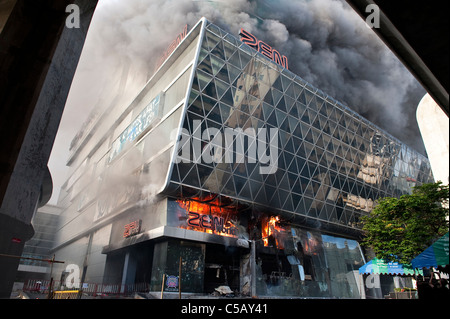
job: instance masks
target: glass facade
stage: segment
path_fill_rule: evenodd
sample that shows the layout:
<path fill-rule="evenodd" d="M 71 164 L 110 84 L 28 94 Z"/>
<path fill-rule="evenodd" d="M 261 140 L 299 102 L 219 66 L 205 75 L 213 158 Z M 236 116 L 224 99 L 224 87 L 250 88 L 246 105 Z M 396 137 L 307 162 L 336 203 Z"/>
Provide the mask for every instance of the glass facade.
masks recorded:
<path fill-rule="evenodd" d="M 302 225 L 311 226 L 352 234 L 357 230 L 360 215 L 370 212 L 376 199 L 387 196 L 396 197 L 409 192 L 414 185 L 433 181 L 428 160 L 340 103 L 249 47 L 213 24 L 208 24 L 203 37 L 178 144 L 178 154 L 173 166 L 166 194 L 173 195 L 179 198 L 202 197 L 212 193 L 224 195 L 269 212 L 280 215 Z M 250 151 L 258 140 L 252 132 L 259 133 L 261 129 L 265 129 L 264 141 L 276 146 L 275 170 L 268 174 L 260 173 L 265 164 Z M 226 144 L 227 130 L 232 130 L 233 143 Z M 256 154 L 272 155 L 273 149 L 266 148 Z M 236 146 L 239 139 L 244 143 L 242 148 Z M 277 134 L 268 134 L 271 129 Z M 202 147 L 195 148 L 196 143 Z"/>

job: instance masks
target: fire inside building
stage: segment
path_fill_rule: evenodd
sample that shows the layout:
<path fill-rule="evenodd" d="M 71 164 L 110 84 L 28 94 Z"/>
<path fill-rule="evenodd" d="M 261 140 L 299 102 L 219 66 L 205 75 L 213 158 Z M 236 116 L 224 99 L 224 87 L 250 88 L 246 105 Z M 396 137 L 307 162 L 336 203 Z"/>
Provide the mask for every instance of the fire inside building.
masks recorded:
<path fill-rule="evenodd" d="M 82 282 L 121 284 L 147 283 L 152 291 L 177 291 L 180 284 L 182 293 L 212 293 L 218 286 L 226 286 L 239 295 L 356 298 L 363 295 L 358 270 L 367 261 L 358 242 L 361 238 L 359 217 L 370 212 L 377 198 L 388 196 L 396 197 L 410 192 L 412 186 L 433 181 L 428 160 L 331 97 L 307 83 L 287 69 L 287 59 L 276 50 L 245 31 L 241 31 L 244 42 L 203 18 L 188 33 L 183 31 L 183 37 L 130 105 L 114 105 L 102 114 L 94 113 L 72 143 L 69 161 L 72 173 L 65 184 L 59 202 L 63 209 L 57 243 L 53 251 L 59 260 L 78 265 Z M 63 266 L 56 265 L 53 273 L 64 272 Z"/>

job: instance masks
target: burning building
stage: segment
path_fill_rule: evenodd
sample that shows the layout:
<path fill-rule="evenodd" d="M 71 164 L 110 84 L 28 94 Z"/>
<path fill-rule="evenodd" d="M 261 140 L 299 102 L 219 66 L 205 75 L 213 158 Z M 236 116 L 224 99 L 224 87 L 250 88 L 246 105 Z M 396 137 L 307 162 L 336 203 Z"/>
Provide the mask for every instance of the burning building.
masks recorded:
<path fill-rule="evenodd" d="M 179 283 L 174 278 L 181 272 L 182 293 L 212 293 L 217 286 L 227 286 L 239 294 L 315 297 L 360 298 L 357 270 L 366 262 L 358 242 L 360 235 L 359 217 L 370 212 L 377 197 L 402 195 L 414 184 L 433 181 L 428 160 L 329 96 L 307 83 L 287 69 L 287 58 L 246 31 L 245 42 L 203 19 L 188 32 L 184 29 L 157 71 L 130 105 L 115 105 L 104 113 L 95 115 L 73 143 L 69 163 L 73 170 L 65 185 L 59 204 L 64 207 L 57 245 L 54 249 L 57 259 L 79 265 L 82 282 L 117 284 L 147 283 L 152 291 L 160 291 L 166 278 L 170 278 L 167 290 L 176 290 Z"/>

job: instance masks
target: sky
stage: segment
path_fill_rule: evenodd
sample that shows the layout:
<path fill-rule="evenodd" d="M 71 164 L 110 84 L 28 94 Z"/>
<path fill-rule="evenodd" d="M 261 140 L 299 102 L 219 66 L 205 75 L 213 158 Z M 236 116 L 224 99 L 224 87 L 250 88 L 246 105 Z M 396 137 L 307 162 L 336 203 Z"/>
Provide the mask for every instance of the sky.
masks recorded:
<path fill-rule="evenodd" d="M 343 0 L 222 0 L 216 1 L 192 0 L 99 0 L 73 81 L 49 162 L 54 185 L 53 195 L 50 204 L 56 204 L 60 187 L 68 177 L 69 171 L 66 165 L 69 154 L 70 143 L 91 112 L 100 112 L 117 103 L 129 104 L 153 74 L 158 59 L 170 43 L 182 30 L 184 25 L 194 26 L 202 16 L 237 37 L 240 29 L 244 28 L 288 57 L 290 70 L 321 90 L 349 107 L 411 147 L 424 154 L 425 152 L 415 116 L 417 105 L 426 92 L 410 73 L 367 25 L 363 19 Z"/>

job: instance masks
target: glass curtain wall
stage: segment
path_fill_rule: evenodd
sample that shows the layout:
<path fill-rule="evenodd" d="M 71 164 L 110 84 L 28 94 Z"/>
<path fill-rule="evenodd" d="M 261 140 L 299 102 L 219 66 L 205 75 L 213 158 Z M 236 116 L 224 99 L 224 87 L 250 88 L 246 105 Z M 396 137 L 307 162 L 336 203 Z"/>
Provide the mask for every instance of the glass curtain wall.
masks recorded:
<path fill-rule="evenodd" d="M 167 193 L 180 197 L 200 196 L 211 193 L 220 194 L 268 209 L 289 218 L 293 217 L 306 224 L 332 225 L 344 231 L 356 230 L 360 215 L 370 212 L 376 199 L 385 196 L 399 196 L 409 192 L 413 185 L 433 181 L 428 160 L 332 98 L 304 81 L 299 77 L 271 61 L 213 24 L 207 24 L 201 47 L 183 123 L 183 130 L 178 143 L 178 157 L 171 174 Z M 276 171 L 270 174 L 262 174 L 260 170 L 268 165 L 250 151 L 255 140 L 249 132 L 259 132 L 258 129 L 266 129 L 265 141 L 276 143 Z M 225 142 L 227 129 L 235 134 L 231 147 Z M 236 148 L 237 138 L 243 138 L 245 148 Z M 276 141 L 269 139 L 276 135 L 268 135 L 271 129 L 277 130 Z M 201 132 L 216 132 L 214 137 Z M 194 147 L 197 142 L 202 146 L 199 151 Z M 266 148 L 266 156 L 274 150 Z"/>

